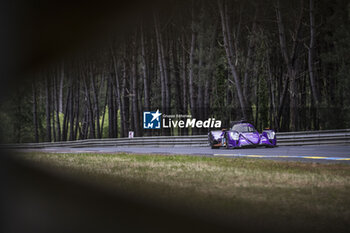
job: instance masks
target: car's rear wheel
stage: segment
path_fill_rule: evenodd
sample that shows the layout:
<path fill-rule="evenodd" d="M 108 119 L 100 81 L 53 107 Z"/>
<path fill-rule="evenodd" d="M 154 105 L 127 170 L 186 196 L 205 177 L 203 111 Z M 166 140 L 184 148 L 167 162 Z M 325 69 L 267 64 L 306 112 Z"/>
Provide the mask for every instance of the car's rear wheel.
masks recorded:
<path fill-rule="evenodd" d="M 228 141 L 229 143 L 227 133 L 225 136 L 225 143 L 226 141 L 225 145 L 226 149 L 230 149 L 229 145 Z"/>

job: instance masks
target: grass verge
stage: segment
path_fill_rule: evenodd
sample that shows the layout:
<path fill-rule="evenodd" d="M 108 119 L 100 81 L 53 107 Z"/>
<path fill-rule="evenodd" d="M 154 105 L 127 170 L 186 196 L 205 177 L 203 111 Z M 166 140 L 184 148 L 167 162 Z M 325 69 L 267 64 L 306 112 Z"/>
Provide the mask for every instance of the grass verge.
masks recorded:
<path fill-rule="evenodd" d="M 287 227 L 282 231 L 293 231 L 309 230 L 321 232 L 346 232 L 350 227 L 350 166 L 345 164 L 321 164 L 311 163 L 281 162 L 266 160 L 239 158 L 235 159 L 223 158 L 183 156 L 145 155 L 124 154 L 65 154 L 43 153 L 22 153 L 22 157 L 28 160 L 62 172 L 85 177 L 94 182 L 106 185 L 110 188 L 127 192 L 133 195 L 141 196 L 171 206 L 180 205 L 194 212 L 207 213 L 211 216 L 216 217 L 227 223 L 238 221 L 247 224 L 254 222 L 255 226 L 267 225 L 277 230 L 281 227 Z"/>

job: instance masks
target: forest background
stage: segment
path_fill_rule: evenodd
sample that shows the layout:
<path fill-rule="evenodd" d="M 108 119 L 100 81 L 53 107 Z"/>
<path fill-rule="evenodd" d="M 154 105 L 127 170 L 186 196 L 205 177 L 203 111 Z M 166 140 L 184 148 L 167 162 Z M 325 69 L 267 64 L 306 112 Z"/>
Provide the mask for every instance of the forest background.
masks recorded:
<path fill-rule="evenodd" d="M 190 1 L 169 1 L 168 11 L 154 9 L 138 17 L 132 27 L 122 33 L 118 31 L 105 38 L 103 44 L 51 64 L 49 68 L 28 75 L 27 81 L 22 80 L 0 104 L 0 129 L 3 142 L 31 142 L 76 140 L 80 139 L 126 137 L 131 129 L 138 136 L 163 135 L 183 135 L 206 134 L 209 129 L 181 129 L 143 130 L 142 111 L 159 109 L 163 114 L 190 114 L 195 118 L 205 120 L 211 117 L 222 121 L 226 127 L 230 121 L 244 119 L 253 123 L 257 129 L 272 128 L 278 131 L 293 131 L 346 128 L 350 128 L 350 4 L 347 0 L 323 1 L 308 0 L 276 1 L 257 1 L 194 0 Z"/>

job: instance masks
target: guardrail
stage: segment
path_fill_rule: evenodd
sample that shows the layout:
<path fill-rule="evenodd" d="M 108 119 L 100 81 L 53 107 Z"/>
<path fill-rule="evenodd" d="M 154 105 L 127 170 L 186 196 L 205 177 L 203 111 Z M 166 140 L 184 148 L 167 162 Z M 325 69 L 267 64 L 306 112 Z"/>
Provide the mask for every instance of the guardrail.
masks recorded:
<path fill-rule="evenodd" d="M 0 147 L 10 149 L 29 149 L 53 147 L 103 147 L 126 146 L 150 146 L 154 147 L 167 146 L 179 147 L 188 146 L 208 146 L 207 135 L 195 135 L 193 136 L 159 136 L 145 137 L 123 138 L 93 139 L 59 142 L 26 143 L 18 144 L 6 144 L 0 145 Z M 340 130 L 303 131 L 297 132 L 282 132 L 276 133 L 277 143 L 279 146 L 312 145 L 346 144 L 350 144 L 350 129 L 342 129 Z"/>

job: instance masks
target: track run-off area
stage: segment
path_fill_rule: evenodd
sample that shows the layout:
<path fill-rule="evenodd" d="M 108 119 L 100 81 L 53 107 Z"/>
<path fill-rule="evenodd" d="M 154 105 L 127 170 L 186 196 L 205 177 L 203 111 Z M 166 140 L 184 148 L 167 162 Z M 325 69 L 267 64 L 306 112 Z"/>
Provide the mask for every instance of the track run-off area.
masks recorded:
<path fill-rule="evenodd" d="M 58 153 L 122 153 L 145 154 L 181 155 L 198 156 L 237 158 L 237 157 L 267 159 L 274 160 L 308 162 L 331 163 L 337 162 L 338 163 L 345 163 L 350 164 L 350 145 L 318 145 L 316 146 L 281 146 L 273 148 L 268 148 L 260 147 L 256 148 L 228 149 L 223 148 L 217 149 L 212 149 L 209 147 L 183 146 L 163 146 L 159 147 L 143 146 L 128 146 L 106 147 L 88 147 L 80 148 L 58 147 L 54 147 L 38 149 L 19 149 L 16 151 L 36 151 Z"/>

